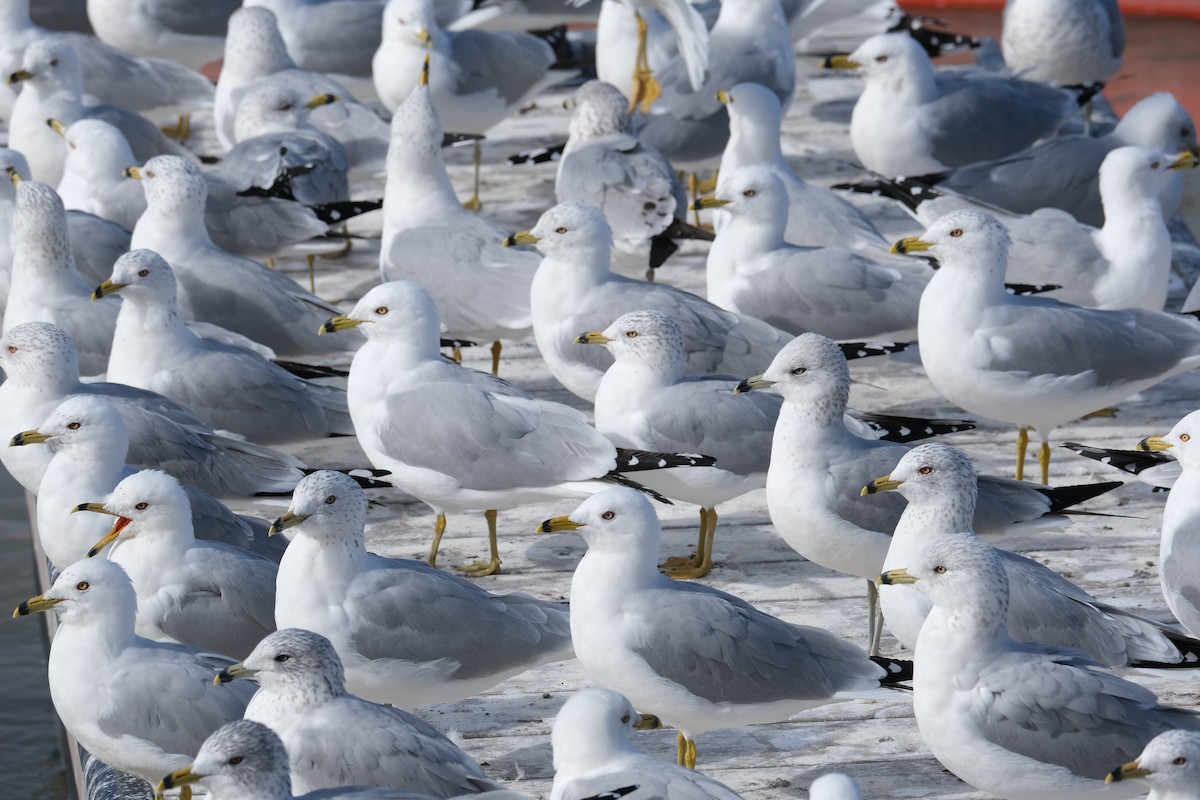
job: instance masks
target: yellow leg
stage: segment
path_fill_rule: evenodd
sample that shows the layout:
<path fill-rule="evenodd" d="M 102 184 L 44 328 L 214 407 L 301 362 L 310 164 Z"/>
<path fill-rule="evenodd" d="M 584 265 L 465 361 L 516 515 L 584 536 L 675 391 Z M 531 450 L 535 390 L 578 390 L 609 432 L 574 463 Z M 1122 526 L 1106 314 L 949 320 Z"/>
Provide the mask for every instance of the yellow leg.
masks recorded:
<path fill-rule="evenodd" d="M 1047 442 L 1043 442 L 1039 450 L 1039 454 L 1038 458 L 1041 469 L 1041 480 L 1044 485 L 1049 485 L 1049 468 L 1051 456 L 1050 446 Z"/>
<path fill-rule="evenodd" d="M 689 567 L 693 568 L 698 567 L 703 558 L 703 550 L 706 539 L 708 509 L 701 507 L 700 512 L 700 520 L 698 536 L 695 553 L 689 557 L 682 556 L 670 557 L 658 566 L 669 570 Z"/>
<path fill-rule="evenodd" d="M 460 364 L 462 363 L 462 354 L 461 349 L 457 346 L 452 347 L 452 357 L 455 363 Z"/>
<path fill-rule="evenodd" d="M 472 577 L 482 577 L 498 573 L 502 562 L 498 556 L 497 510 L 486 510 L 485 515 L 489 531 L 490 560 L 486 563 L 477 562 L 459 567 L 460 570 Z"/>
<path fill-rule="evenodd" d="M 632 113 L 640 107 L 642 113 L 648 113 L 653 104 L 662 95 L 662 88 L 660 83 L 653 75 L 649 65 L 647 50 L 648 26 L 641 14 L 637 12 L 638 42 L 637 53 L 633 77 L 633 88 L 628 112 Z"/>
<path fill-rule="evenodd" d="M 181 788 L 180 795 L 180 800 L 192 800 L 192 787 L 186 785 Z"/>
<path fill-rule="evenodd" d="M 444 514 L 438 513 L 435 518 L 434 535 L 429 557 L 427 562 L 432 566 L 436 566 L 437 557 L 440 547 L 440 543 L 447 527 L 447 522 Z"/>
<path fill-rule="evenodd" d="M 474 188 L 472 198 L 462 204 L 465 208 L 472 211 L 478 211 L 481 209 L 480 190 L 480 171 L 482 154 L 480 145 L 476 141 L 473 151 L 474 177 Z"/>
<path fill-rule="evenodd" d="M 719 170 L 714 170 L 712 176 L 707 180 L 700 182 L 698 188 L 701 193 L 706 193 L 715 191 L 719 181 Z"/>
<path fill-rule="evenodd" d="M 688 739 L 685 760 L 685 765 L 688 769 L 695 770 L 697 759 L 697 748 L 694 739 Z"/>
<path fill-rule="evenodd" d="M 308 254 L 306 257 L 310 281 L 310 292 L 315 295 L 316 294 L 315 281 L 315 262 L 316 258 L 315 254 Z"/>
<path fill-rule="evenodd" d="M 694 172 L 689 172 L 687 182 L 687 188 L 691 198 L 691 203 L 693 210 L 693 224 L 697 226 L 701 225 L 700 212 L 696 202 L 701 194 L 699 176 Z"/>
<path fill-rule="evenodd" d="M 1024 465 L 1029 439 L 1027 427 L 1023 426 L 1019 428 L 1017 444 L 1017 458 L 1015 476 L 1016 480 L 1023 480 L 1024 474 Z"/>
<path fill-rule="evenodd" d="M 867 580 L 867 598 L 869 610 L 869 623 L 868 654 L 877 657 L 880 653 L 880 648 L 883 625 L 883 617 L 878 590 L 874 581 Z"/>
<path fill-rule="evenodd" d="M 681 732 L 677 732 L 677 766 L 684 766 L 686 762 L 687 748 L 687 740 Z"/>
<path fill-rule="evenodd" d="M 499 372 L 500 358 L 502 349 L 502 345 L 500 341 L 496 339 L 491 346 L 492 364 L 492 375 L 498 377 Z"/>
<path fill-rule="evenodd" d="M 267 259 L 266 264 L 270 269 L 275 270 L 275 260 L 273 257 Z"/>
<path fill-rule="evenodd" d="M 698 563 L 694 567 L 668 571 L 668 575 L 675 579 L 693 580 L 706 576 L 711 572 L 713 565 L 713 545 L 718 517 L 715 509 L 707 509 L 707 520 L 702 521 L 702 544 L 698 549 Z"/>
<path fill-rule="evenodd" d="M 168 125 L 161 128 L 162 132 L 168 137 L 183 142 L 190 136 L 190 114 L 183 114 L 178 117 L 177 124 L 173 126 Z"/>

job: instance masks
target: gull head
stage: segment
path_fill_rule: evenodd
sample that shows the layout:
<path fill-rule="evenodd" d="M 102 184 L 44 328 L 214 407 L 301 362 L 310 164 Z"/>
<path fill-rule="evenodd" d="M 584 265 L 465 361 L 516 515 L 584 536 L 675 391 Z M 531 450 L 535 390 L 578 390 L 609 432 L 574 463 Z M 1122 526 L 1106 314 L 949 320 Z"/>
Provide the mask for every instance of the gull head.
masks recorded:
<path fill-rule="evenodd" d="M 54 609 L 66 624 L 86 623 L 91 620 L 100 620 L 114 641 L 125 635 L 132 636 L 136 611 L 136 594 L 131 581 L 123 568 L 114 562 L 102 559 L 84 559 L 71 565 L 60 574 L 46 593 L 22 602 L 14 613 L 14 617 Z"/>
<path fill-rule="evenodd" d="M 341 660 L 331 642 L 320 634 L 297 628 L 288 628 L 271 633 L 260 642 L 241 664 L 222 670 L 216 678 L 216 683 L 225 683 L 240 678 L 254 678 L 264 689 L 285 691 L 297 703 L 312 703 L 317 700 L 344 694 L 344 669 Z"/>
<path fill-rule="evenodd" d="M 899 491 L 911 503 L 960 503 L 969 502 L 973 510 L 977 493 L 977 474 L 970 459 L 961 451 L 943 444 L 931 443 L 917 446 L 904 455 L 889 475 L 879 478 L 864 487 L 863 494 L 872 494 L 883 491 Z"/>
<path fill-rule="evenodd" d="M 1184 470 L 1200 466 L 1200 411 L 1195 411 L 1180 419 L 1166 435 L 1148 437 L 1140 441 L 1136 449 L 1147 452 L 1166 452 L 1181 463 Z M 1197 452 L 1193 453 L 1194 448 Z"/>
<path fill-rule="evenodd" d="M 600 491 L 586 500 L 571 515 L 547 519 L 537 528 L 542 533 L 576 532 L 586 540 L 589 552 L 615 553 L 630 556 L 640 565 L 645 564 L 656 571 L 656 557 L 661 531 L 659 520 L 649 500 L 638 491 L 625 487 L 616 487 Z"/>
<path fill-rule="evenodd" d="M 333 470 L 320 470 L 304 477 L 296 486 L 288 510 L 271 525 L 270 534 L 280 533 L 290 528 L 301 526 L 296 533 L 331 539 L 357 539 L 361 544 L 367 513 L 368 501 L 361 487 L 349 476 Z"/>
<path fill-rule="evenodd" d="M 735 391 L 739 393 L 755 389 L 774 388 L 788 403 L 798 403 L 823 417 L 840 419 L 844 413 L 850 390 L 850 376 L 845 357 L 837 343 L 821 334 L 805 333 L 792 340 L 777 353 L 767 370 L 760 375 L 742 381 Z"/>
<path fill-rule="evenodd" d="M 126 175 L 141 182 L 149 209 L 158 214 L 200 218 L 204 213 L 207 197 L 207 181 L 199 165 L 179 156 L 161 155 L 152 158 L 140 167 L 131 167 L 126 170 Z"/>
<path fill-rule="evenodd" d="M 1195 796 L 1196 787 L 1200 784 L 1200 734 L 1189 730 L 1178 729 L 1161 733 L 1149 742 L 1137 759 L 1114 769 L 1106 778 L 1106 783 L 1142 778 L 1151 786 L 1151 795 L 1159 798 L 1174 797 L 1184 798 Z"/>
<path fill-rule="evenodd" d="M 81 503 L 75 510 L 107 514 L 117 518 L 110 533 L 97 542 L 89 552 L 89 556 L 94 556 L 119 539 L 129 539 L 137 537 L 151 537 L 187 546 L 194 538 L 190 505 L 186 492 L 176 478 L 160 470 L 142 470 L 122 479 L 105 503 Z"/>
<path fill-rule="evenodd" d="M 48 37 L 33 42 L 25 50 L 20 70 L 7 77 L 9 85 L 27 80 L 45 90 L 54 91 L 65 89 L 78 94 L 82 92 L 82 70 L 78 56 L 73 46 L 63 40 Z"/>
<path fill-rule="evenodd" d="M 309 128 L 309 115 L 314 109 L 337 102 L 339 97 L 333 94 L 305 94 L 289 85 L 270 82 L 250 86 L 243 94 L 238 104 L 235 115 L 235 136 L 238 142 L 271 133 L 286 133 L 293 130 Z"/>
<path fill-rule="evenodd" d="M 768 135 L 778 134 L 782 113 L 781 104 L 776 94 L 759 83 L 738 83 L 719 97 L 728 109 L 731 131 L 734 135 L 751 130 L 758 130 Z"/>
<path fill-rule="evenodd" d="M 8 148 L 0 147 L 0 176 L 0 200 L 11 202 L 15 200 L 16 187 L 9 178 L 14 174 L 26 179 L 30 177 L 31 171 L 24 155 L 18 151 Z"/>
<path fill-rule="evenodd" d="M 388 0 L 383 12 L 382 37 L 384 44 L 393 43 L 400 43 L 410 46 L 419 45 L 423 47 L 429 46 L 435 33 L 440 32 L 431 0 Z"/>
<path fill-rule="evenodd" d="M 612 85 L 599 80 L 591 80 L 581 86 L 568 103 L 573 110 L 569 130 L 571 139 L 585 139 L 616 134 L 627 134 L 632 132 L 632 125 L 628 111 L 628 100 L 620 90 Z"/>
<path fill-rule="evenodd" d="M 339 315 L 326 322 L 319 330 L 323 333 L 332 333 L 357 327 L 369 340 L 382 340 L 394 345 L 403 345 L 406 349 L 416 352 L 419 357 L 437 358 L 441 334 L 440 319 L 435 301 L 422 287 L 409 281 L 398 280 L 385 283 L 373 288 L 359 300 L 348 314 Z"/>
<path fill-rule="evenodd" d="M 397 107 L 393 113 L 390 126 L 390 142 L 388 152 L 388 162 L 402 167 L 407 164 L 423 168 L 431 160 L 434 165 L 442 164 L 442 151 L 443 129 L 427 83 L 418 82 L 406 98 Z"/>
<path fill-rule="evenodd" d="M 927 596 L 934 605 L 952 613 L 961 613 L 984 628 L 1002 631 L 1006 628 L 1009 589 L 1007 576 L 998 557 L 993 552 L 991 546 L 974 537 L 941 537 L 927 540 L 907 566 L 883 573 L 877 581 L 884 585 L 901 585 L 910 584 Z"/>
<path fill-rule="evenodd" d="M 1114 207 L 1119 198 L 1127 195 L 1157 201 L 1160 192 L 1174 172 L 1194 166 L 1190 151 L 1174 154 L 1169 154 L 1142 147 L 1129 146 L 1118 148 L 1108 153 L 1100 167 L 1099 176 L 1102 201 L 1110 207 Z"/>
<path fill-rule="evenodd" d="M 267 726 L 251 720 L 238 720 L 220 727 L 204 742 L 191 765 L 165 776 L 157 787 L 160 792 L 201 782 L 213 797 L 253 797 L 257 800 L 289 800 L 292 796 L 288 754 L 279 736 Z"/>
<path fill-rule="evenodd" d="M 914 75 L 926 75 L 932 78 L 933 68 L 928 56 L 918 43 L 906 32 L 876 34 L 864 42 L 850 55 L 849 60 L 860 72 L 867 83 L 905 84 Z"/>
<path fill-rule="evenodd" d="M 66 332 L 51 323 L 29 322 L 14 327 L 0 338 L 0 367 L 9 379 L 22 386 L 43 386 L 66 390 L 73 389 L 79 380 L 78 358 L 75 346 Z"/>
<path fill-rule="evenodd" d="M 721 207 L 736 218 L 743 218 L 757 222 L 768 222 L 779 228 L 781 237 L 788 215 L 788 198 L 786 189 L 782 181 L 768 166 L 760 164 L 740 168 L 722 180 L 713 200 L 701 200 L 697 205 Z"/>
<path fill-rule="evenodd" d="M 577 338 L 576 343 L 603 344 L 618 362 L 639 363 L 650 367 L 657 373 L 675 377 L 683 375 L 687 357 L 684 335 L 680 327 L 672 318 L 658 311 L 644 310 L 629 312 L 618 318 L 602 332 L 590 332 Z"/>
<path fill-rule="evenodd" d="M 1186 150 L 1200 151 L 1200 145 L 1197 141 L 1196 126 L 1188 112 L 1170 92 L 1159 92 L 1143 99 L 1130 108 L 1118 123 L 1112 136 L 1123 144 L 1145 147 L 1153 150 L 1174 153 Z"/>
<path fill-rule="evenodd" d="M 555 772 L 570 775 L 601 769 L 610 761 L 637 751 L 629 739 L 635 729 L 643 730 L 661 727 L 661 722 L 655 717 L 637 713 L 628 699 L 618 692 L 600 688 L 586 688 L 571 694 L 553 721 L 551 740 Z"/>
<path fill-rule="evenodd" d="M 85 118 L 72 123 L 65 131 L 64 138 L 68 146 L 66 170 L 91 179 L 108 183 L 122 179 L 124 170 L 136 161 L 135 157 L 125 136 L 119 129 L 101 119 Z"/>
<path fill-rule="evenodd" d="M 23 180 L 16 188 L 16 211 L 12 225 L 12 234 L 14 257 L 26 259 L 26 263 L 39 269 L 60 270 L 71 260 L 71 253 L 64 206 L 57 192 L 48 185 L 33 180 Z"/>
<path fill-rule="evenodd" d="M 128 449 L 128 435 L 125 423 L 115 406 L 100 397 L 92 395 L 76 395 L 67 398 L 57 406 L 36 430 L 23 432 L 14 436 L 11 445 L 25 445 L 44 442 L 55 452 L 78 447 L 85 447 L 109 457 L 118 457 L 123 463 Z"/>
<path fill-rule="evenodd" d="M 532 236 L 537 248 L 546 258 L 578 265 L 588 264 L 608 272 L 611 263 L 612 231 L 602 211 L 596 206 L 575 202 L 567 202 L 559 204 L 544 212 L 534 227 L 527 233 Z"/>
<path fill-rule="evenodd" d="M 122 254 L 114 264 L 112 276 L 98 287 L 93 294 L 93 299 L 97 300 L 118 292 L 134 301 L 145 299 L 156 305 L 174 305 L 176 296 L 176 280 L 173 272 L 165 260 L 154 251 L 146 249 L 138 249 Z"/>
<path fill-rule="evenodd" d="M 986 269 L 989 274 L 998 272 L 998 277 L 1002 280 L 1007 261 L 1010 239 L 1007 229 L 999 220 L 989 214 L 972 210 L 957 210 L 940 217 L 919 237 L 909 237 L 894 243 L 892 253 L 911 254 L 928 251 L 943 268 L 952 269 L 960 266 L 972 271 Z"/>
<path fill-rule="evenodd" d="M 236 10 L 229 18 L 225 46 L 222 74 L 234 75 L 246 79 L 260 78 L 295 66 L 287 51 L 285 43 L 279 31 L 276 15 L 269 8 L 245 6 Z"/>

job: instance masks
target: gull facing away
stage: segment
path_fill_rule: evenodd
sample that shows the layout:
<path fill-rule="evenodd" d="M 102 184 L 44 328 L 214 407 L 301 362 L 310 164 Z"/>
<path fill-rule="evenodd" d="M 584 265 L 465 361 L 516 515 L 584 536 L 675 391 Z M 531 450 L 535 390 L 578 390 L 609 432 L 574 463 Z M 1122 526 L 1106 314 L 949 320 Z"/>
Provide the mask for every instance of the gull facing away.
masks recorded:
<path fill-rule="evenodd" d="M 1042 81 L 1061 86 L 1081 85 L 1107 81 L 1120 65 L 1125 43 L 1124 23 L 1117 0 L 1010 0 L 1005 5 L 1001 45 L 1006 66 L 1015 74 L 1027 80 Z"/>
<path fill-rule="evenodd" d="M 112 46 L 137 55 L 174 59 L 196 70 L 221 58 L 226 25 L 229 16 L 240 4 L 239 0 L 207 0 L 201 4 L 189 0 L 152 0 L 146 3 L 135 0 L 87 0 L 88 19 L 100 40 Z"/>
<path fill-rule="evenodd" d="M 571 591 L 571 629 L 576 655 L 590 678 L 598 686 L 625 694 L 635 706 L 678 729 L 678 763 L 694 769 L 696 761 L 696 736 L 711 730 L 784 720 L 812 707 L 852 699 L 885 699 L 895 694 L 890 685 L 907 679 L 907 663 L 873 657 L 821 628 L 793 625 L 758 610 L 741 599 L 698 583 L 675 581 L 659 573 L 656 565 L 661 528 L 651 504 L 632 490 L 620 487 L 593 495 L 570 515 L 547 520 L 538 527 L 541 532 L 579 532 L 589 547 L 575 571 Z"/>

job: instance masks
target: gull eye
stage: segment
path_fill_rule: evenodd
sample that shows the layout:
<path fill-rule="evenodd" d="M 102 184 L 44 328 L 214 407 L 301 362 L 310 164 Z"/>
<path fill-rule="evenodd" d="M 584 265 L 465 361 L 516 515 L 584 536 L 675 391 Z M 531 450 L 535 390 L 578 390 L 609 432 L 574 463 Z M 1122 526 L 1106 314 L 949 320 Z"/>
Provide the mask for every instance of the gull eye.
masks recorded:
<path fill-rule="evenodd" d="M 791 370 L 791 375 L 799 375 L 804 374 L 807 370 L 803 367 L 797 367 Z"/>
<path fill-rule="evenodd" d="M 621 722 L 623 724 L 629 724 L 631 720 L 631 716 L 628 714 L 622 715 Z"/>
<path fill-rule="evenodd" d="M 757 191 L 753 189 L 748 189 L 743 192 L 743 196 L 747 198 L 751 198 L 756 197 Z"/>
<path fill-rule="evenodd" d="M 290 659 L 290 655 L 286 654 L 280 654 L 274 657 L 274 661 L 280 663 L 286 662 Z"/>
<path fill-rule="evenodd" d="M 81 427 L 81 423 L 77 422 L 70 422 L 66 427 L 70 430 L 77 430 Z"/>
<path fill-rule="evenodd" d="M 156 177 L 155 171 L 148 170 L 143 173 L 146 178 L 152 179 Z"/>
<path fill-rule="evenodd" d="M 555 234 L 564 234 L 568 232 L 568 228 L 564 226 L 560 226 L 555 229 Z"/>
<path fill-rule="evenodd" d="M 335 503 L 337 499 L 336 495 L 331 494 L 325 498 L 324 503 L 328 505 L 331 505 Z"/>
<path fill-rule="evenodd" d="M 390 309 L 386 306 L 380 306 L 375 309 L 374 313 L 381 316 L 388 314 Z"/>
<path fill-rule="evenodd" d="M 56 59 L 52 59 L 50 62 L 50 67 L 54 67 L 58 66 L 60 60 Z"/>
<path fill-rule="evenodd" d="M 9 345 L 7 348 L 7 352 L 11 354 L 15 354 L 18 350 L 17 346 Z"/>
<path fill-rule="evenodd" d="M 964 232 L 962 228 L 957 228 L 949 231 L 949 236 L 953 238 L 959 238 L 963 236 Z"/>
<path fill-rule="evenodd" d="M 633 338 L 637 338 L 639 334 L 637 330 L 631 330 L 626 332 L 626 336 L 631 339 Z"/>
<path fill-rule="evenodd" d="M 149 275 L 149 270 L 147 269 L 143 269 L 138 271 L 137 275 L 140 277 L 145 277 Z"/>
<path fill-rule="evenodd" d="M 87 591 L 90 587 L 90 583 L 87 581 L 80 581 L 76 586 L 77 591 Z"/>
<path fill-rule="evenodd" d="M 611 520 L 615 518 L 616 514 L 612 510 L 608 510 L 601 515 L 603 520 Z"/>
<path fill-rule="evenodd" d="M 238 766 L 244 761 L 244 757 L 240 755 L 232 757 L 227 761 L 228 765 L 233 766 Z"/>
<path fill-rule="evenodd" d="M 135 509 L 140 511 L 145 510 L 148 506 L 147 502 L 143 501 L 135 505 Z"/>
<path fill-rule="evenodd" d="M 934 467 L 926 465 L 918 469 L 918 473 L 922 475 L 928 475 L 934 473 Z"/>
<path fill-rule="evenodd" d="M 1179 756 L 1172 761 L 1173 764 L 1179 766 L 1185 765 L 1187 762 L 1187 757 Z"/>
<path fill-rule="evenodd" d="M 880 55 L 875 58 L 876 63 L 886 63 L 889 57 L 886 55 Z"/>
<path fill-rule="evenodd" d="M 1150 164 L 1151 169 L 1155 170 L 1159 169 L 1161 161 L 1156 160 Z"/>
<path fill-rule="evenodd" d="M 1190 434 L 1185 433 L 1180 435 L 1180 439 L 1182 442 L 1186 442 L 1190 441 Z"/>
<path fill-rule="evenodd" d="M 945 574 L 947 570 L 945 566 L 941 565 L 937 565 L 933 571 L 937 574 L 942 575 L 940 574 Z"/>
<path fill-rule="evenodd" d="M 286 112 L 292 110 L 293 104 L 289 102 L 281 104 L 278 108 L 278 110 Z"/>
<path fill-rule="evenodd" d="M 1185 126 L 1180 129 L 1180 135 L 1183 137 L 1191 137 L 1191 130 Z"/>

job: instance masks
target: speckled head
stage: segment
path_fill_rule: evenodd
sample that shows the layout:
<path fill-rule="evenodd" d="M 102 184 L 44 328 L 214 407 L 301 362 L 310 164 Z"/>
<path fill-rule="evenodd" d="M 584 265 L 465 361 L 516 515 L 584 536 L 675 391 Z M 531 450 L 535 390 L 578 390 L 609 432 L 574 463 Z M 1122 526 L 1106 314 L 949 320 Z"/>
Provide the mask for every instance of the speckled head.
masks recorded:
<path fill-rule="evenodd" d="M 251 673 L 263 688 L 284 690 L 298 702 L 343 693 L 345 680 L 342 662 L 331 642 L 320 634 L 297 628 L 289 628 L 273 632 L 262 640 L 242 663 L 243 668 Z"/>
<path fill-rule="evenodd" d="M 278 28 L 277 18 L 271 10 L 261 7 L 243 7 L 235 11 L 229 18 L 222 71 L 248 78 L 265 76 L 294 66 Z"/>
<path fill-rule="evenodd" d="M 439 163 L 442 158 L 441 154 L 443 131 L 428 85 L 418 82 L 408 96 L 394 111 L 391 122 L 388 160 L 392 163 L 403 163 L 436 159 Z"/>
<path fill-rule="evenodd" d="M 198 165 L 182 157 L 170 155 L 159 155 L 147 161 L 136 173 L 143 187 L 149 210 L 156 214 L 167 216 L 177 215 L 197 219 L 203 216 L 207 198 L 207 184 L 205 176 Z"/>
<path fill-rule="evenodd" d="M 114 264 L 111 278 L 95 290 L 97 297 L 117 292 L 135 302 L 143 301 L 173 307 L 176 299 L 176 277 L 167 262 L 154 251 L 146 249 L 136 249 L 121 255 Z"/>
<path fill-rule="evenodd" d="M 65 270 L 71 262 L 71 253 L 66 223 L 66 216 L 62 201 L 56 191 L 48 185 L 34 181 L 22 181 L 16 188 L 16 211 L 13 222 L 14 262 L 19 260 L 39 270 Z"/>
<path fill-rule="evenodd" d="M 908 577 L 895 582 L 911 583 L 937 606 L 948 611 L 960 614 L 987 630 L 1002 631 L 1006 627 L 1009 592 L 1008 578 L 998 558 L 992 551 L 991 546 L 974 537 L 938 537 L 925 542 L 920 551 L 906 566 L 900 568 Z"/>
<path fill-rule="evenodd" d="M 296 526 L 296 533 L 363 544 L 368 501 L 364 492 L 352 478 L 340 472 L 329 470 L 321 470 L 308 475 L 297 484 L 287 512 L 274 523 L 273 532 Z"/>
<path fill-rule="evenodd" d="M 1200 783 L 1200 734 L 1189 730 L 1177 729 L 1161 733 L 1149 742 L 1136 760 L 1112 770 L 1108 782 L 1139 778 L 1146 779 L 1152 790 L 1151 796 L 1163 800 L 1174 798 L 1178 800 L 1195 797 L 1197 787 Z"/>
<path fill-rule="evenodd" d="M 582 85 L 573 96 L 573 112 L 569 127 L 570 136 L 581 140 L 615 134 L 632 132 L 632 126 L 628 111 L 628 100 L 620 90 L 610 84 L 597 80 L 591 80 Z"/>
<path fill-rule="evenodd" d="M 204 742 L 191 766 L 165 777 L 159 787 L 166 789 L 198 782 L 208 789 L 211 796 L 220 797 L 254 798 L 258 800 L 290 800 L 292 796 L 288 754 L 278 735 L 265 725 L 251 720 L 238 720 L 220 727 Z"/>
<path fill-rule="evenodd" d="M 40 322 L 29 322 L 16 326 L 0 338 L 0 367 L 9 379 L 18 385 L 72 385 L 78 382 L 79 376 L 78 358 L 74 344 L 66 332 L 52 324 Z"/>
<path fill-rule="evenodd" d="M 977 493 L 977 474 L 970 459 L 961 451 L 943 444 L 929 443 L 912 448 L 898 463 L 889 476 L 894 481 L 903 482 L 896 489 L 912 503 L 939 502 L 969 502 L 973 510 Z"/>
<path fill-rule="evenodd" d="M 653 368 L 655 372 L 675 377 L 683 375 L 687 357 L 684 335 L 680 327 L 672 318 L 658 311 L 643 310 L 625 313 L 603 331 L 603 336 L 610 340 L 605 345 L 619 363 L 626 360 L 643 363 Z"/>
<path fill-rule="evenodd" d="M 805 333 L 792 340 L 779 351 L 762 377 L 790 403 L 797 403 L 823 419 L 840 420 L 845 411 L 850 391 L 850 377 L 847 362 L 837 343 L 821 334 Z"/>

